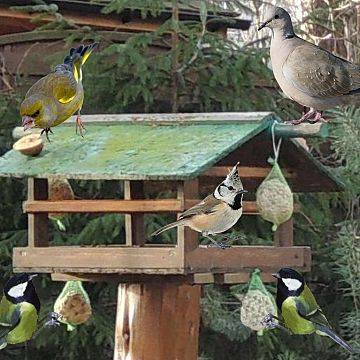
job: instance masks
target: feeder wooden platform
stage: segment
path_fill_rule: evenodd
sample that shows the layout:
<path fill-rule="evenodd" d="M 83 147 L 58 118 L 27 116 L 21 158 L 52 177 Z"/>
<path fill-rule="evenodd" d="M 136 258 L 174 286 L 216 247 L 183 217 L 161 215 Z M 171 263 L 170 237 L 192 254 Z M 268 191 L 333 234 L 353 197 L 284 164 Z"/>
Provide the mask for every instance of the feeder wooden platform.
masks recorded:
<path fill-rule="evenodd" d="M 271 170 L 267 160 L 272 154 L 272 146 L 270 128 L 275 118 L 271 113 L 214 113 L 208 114 L 89 115 L 82 118 L 88 129 L 84 140 L 76 136 L 72 122 L 56 128 L 51 143 L 46 143 L 43 151 L 38 157 L 28 158 L 12 150 L 0 158 L 0 176 L 28 177 L 28 197 L 22 208 L 28 215 L 28 247 L 14 248 L 13 267 L 15 272 L 50 273 L 54 280 L 113 281 L 119 283 L 116 333 L 114 359 L 119 360 L 129 355 L 132 359 L 193 360 L 197 359 L 197 339 L 199 323 L 200 286 L 207 283 L 234 284 L 248 281 L 249 275 L 254 268 L 262 269 L 263 281 L 272 281 L 271 273 L 284 266 L 294 267 L 300 271 L 309 271 L 311 266 L 311 251 L 308 246 L 293 246 L 293 219 L 282 224 L 274 234 L 273 246 L 234 246 L 226 250 L 199 245 L 199 234 L 187 228 L 178 227 L 176 245 L 148 244 L 143 215 L 150 213 L 168 213 L 179 214 L 213 191 L 235 163 L 240 162 L 239 173 L 245 189 L 251 192 L 244 203 L 244 218 L 258 215 L 253 193 Z M 125 213 L 125 242 L 104 246 L 53 246 L 50 238 L 48 213 Z M 279 161 L 285 176 L 294 192 L 318 191 L 341 191 L 342 185 L 293 137 L 314 136 L 320 129 L 281 125 L 274 126 L 283 137 Z M 48 177 L 90 180 L 117 180 L 124 183 L 124 199 L 91 200 L 87 199 L 49 201 L 48 196 Z M 154 341 L 147 357 L 143 352 L 146 341 L 137 337 L 136 327 L 152 330 L 159 318 L 164 319 L 161 328 L 152 331 Z M 168 347 L 161 340 L 164 333 L 174 338 L 174 346 Z M 158 192 L 167 189 L 171 198 L 158 198 Z M 129 306 L 139 310 L 130 314 Z M 21 131 L 17 128 L 13 133 L 21 136 Z M 184 351 L 178 353 L 177 346 Z M 297 204 L 294 211 L 300 211 Z"/>

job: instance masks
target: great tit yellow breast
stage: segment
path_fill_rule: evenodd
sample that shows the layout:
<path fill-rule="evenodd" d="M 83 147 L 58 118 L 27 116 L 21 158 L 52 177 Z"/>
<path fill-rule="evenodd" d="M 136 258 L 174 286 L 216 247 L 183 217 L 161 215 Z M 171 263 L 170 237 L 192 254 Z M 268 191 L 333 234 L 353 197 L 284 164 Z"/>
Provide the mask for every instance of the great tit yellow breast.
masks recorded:
<path fill-rule="evenodd" d="M 281 308 L 281 313 L 284 320 L 285 325 L 292 333 L 297 334 L 312 334 L 315 330 L 314 324 L 300 316 L 296 304 L 296 297 L 289 297 L 283 301 Z"/>
<path fill-rule="evenodd" d="M 37 310 L 36 310 L 35 306 L 26 302 L 15 305 L 20 308 L 20 321 L 16 327 L 8 334 L 6 339 L 8 344 L 16 344 L 24 342 L 30 340 L 34 334 L 37 328 L 38 316 Z"/>

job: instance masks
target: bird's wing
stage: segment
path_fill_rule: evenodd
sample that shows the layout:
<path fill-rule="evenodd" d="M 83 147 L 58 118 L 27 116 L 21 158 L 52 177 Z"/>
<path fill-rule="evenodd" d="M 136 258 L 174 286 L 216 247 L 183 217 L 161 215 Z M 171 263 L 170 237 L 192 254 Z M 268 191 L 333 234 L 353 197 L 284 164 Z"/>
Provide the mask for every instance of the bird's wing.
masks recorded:
<path fill-rule="evenodd" d="M 187 218 L 196 215 L 203 214 L 207 214 L 215 212 L 218 206 L 222 204 L 222 201 L 217 199 L 212 195 L 209 195 L 203 200 L 199 203 L 184 212 L 179 216 L 179 220 Z"/>
<path fill-rule="evenodd" d="M 48 96 L 51 94 L 61 103 L 67 103 L 74 99 L 76 95 L 77 89 L 77 83 L 71 71 L 65 71 L 60 69 L 53 72 L 42 78 L 31 87 L 26 95 L 27 98 L 33 94 L 43 94 Z"/>
<path fill-rule="evenodd" d="M 307 43 L 297 47 L 290 53 L 282 67 L 282 71 L 285 78 L 297 89 L 311 96 L 322 98 L 341 96 L 349 93 L 360 86 L 360 75 L 355 82 L 352 76 L 354 65 L 312 44 Z"/>
<path fill-rule="evenodd" d="M 307 285 L 305 285 L 303 293 L 300 299 L 296 299 L 296 306 L 298 313 L 301 317 L 318 325 L 330 327 L 330 326 L 326 318 L 321 309 L 317 303 L 315 298 L 310 290 Z"/>
<path fill-rule="evenodd" d="M 16 307 L 12 314 L 11 318 L 9 323 L 0 323 L 0 339 L 4 337 L 10 332 L 19 324 L 20 320 L 20 314 L 21 316 L 20 308 L 18 307 Z"/>
<path fill-rule="evenodd" d="M 62 73 L 56 72 L 54 73 L 53 86 L 53 93 L 56 99 L 61 103 L 67 103 L 74 99 L 76 95 L 77 89 L 77 83 L 73 75 L 70 71 L 67 71 Z"/>

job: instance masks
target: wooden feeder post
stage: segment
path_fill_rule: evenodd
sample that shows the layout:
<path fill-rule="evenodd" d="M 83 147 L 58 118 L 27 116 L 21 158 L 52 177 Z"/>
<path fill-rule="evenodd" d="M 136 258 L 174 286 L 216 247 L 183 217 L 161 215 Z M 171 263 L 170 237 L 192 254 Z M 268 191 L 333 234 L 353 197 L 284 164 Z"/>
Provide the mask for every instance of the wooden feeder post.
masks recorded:
<path fill-rule="evenodd" d="M 141 360 L 168 360 L 172 359 L 185 360 L 196 360 L 198 356 L 198 344 L 200 313 L 200 302 L 201 286 L 185 284 L 180 278 L 176 280 L 165 277 L 162 281 L 152 281 L 126 284 L 121 282 L 118 286 L 117 313 L 116 318 L 115 337 L 114 360 L 136 359 Z M 126 246 L 140 246 L 145 244 L 144 219 L 144 214 L 125 214 Z M 181 201 L 181 206 L 185 207 L 186 199 L 198 198 L 198 180 L 179 182 L 177 192 L 177 199 Z M 181 227 L 177 229 L 178 237 L 178 246 L 188 251 L 198 247 L 198 237 L 197 233 L 189 229 Z M 144 195 L 143 183 L 139 181 L 124 181 L 124 196 L 126 200 L 142 199 Z"/>
<path fill-rule="evenodd" d="M 198 343 L 200 312 L 200 297 L 201 287 L 197 285 L 191 285 L 163 280 L 163 282 L 149 282 L 140 284 L 119 284 L 118 289 L 118 297 L 116 321 L 114 360 L 134 359 L 139 360 L 196 360 L 198 356 Z"/>

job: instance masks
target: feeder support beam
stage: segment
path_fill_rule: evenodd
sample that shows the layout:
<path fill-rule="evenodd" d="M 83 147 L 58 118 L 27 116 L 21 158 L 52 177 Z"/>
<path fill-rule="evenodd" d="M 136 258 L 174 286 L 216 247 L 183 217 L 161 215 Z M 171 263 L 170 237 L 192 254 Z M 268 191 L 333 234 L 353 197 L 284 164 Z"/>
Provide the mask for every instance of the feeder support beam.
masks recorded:
<path fill-rule="evenodd" d="M 49 246 L 48 213 L 35 213 L 33 214 L 28 214 L 28 247 L 45 247 Z M 48 200 L 48 183 L 47 179 L 29 178 L 28 181 L 28 200 Z"/>

